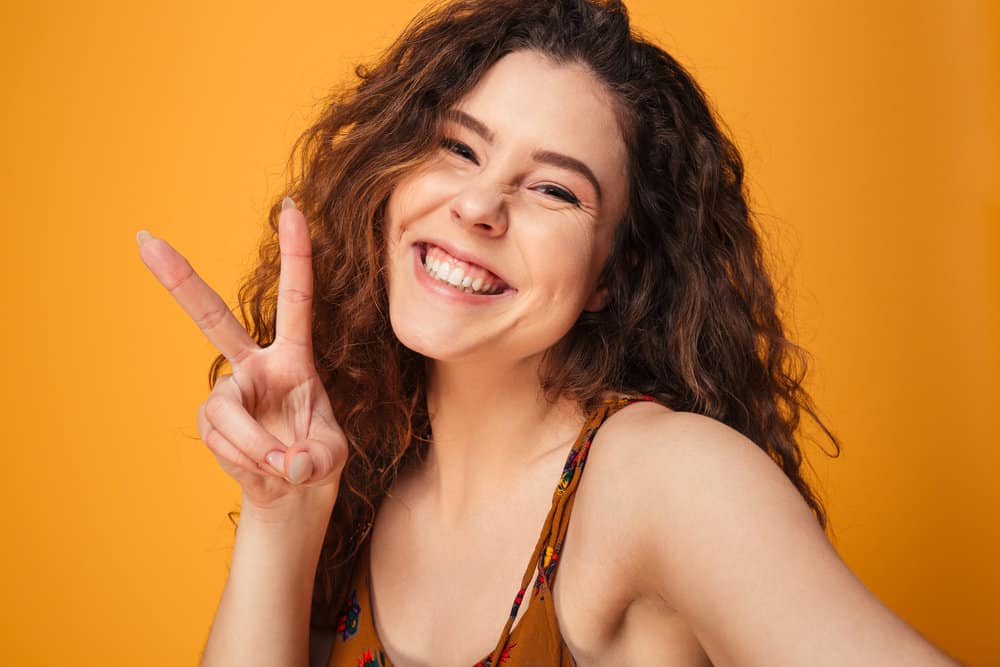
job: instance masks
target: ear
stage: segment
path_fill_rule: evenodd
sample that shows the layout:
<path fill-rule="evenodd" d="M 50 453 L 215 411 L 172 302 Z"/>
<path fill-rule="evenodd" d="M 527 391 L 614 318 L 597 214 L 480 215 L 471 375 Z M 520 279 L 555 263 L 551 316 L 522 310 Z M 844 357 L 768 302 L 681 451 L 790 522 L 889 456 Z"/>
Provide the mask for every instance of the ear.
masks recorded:
<path fill-rule="evenodd" d="M 587 301 L 584 307 L 584 311 L 597 312 L 605 308 L 609 299 L 609 293 L 607 287 L 603 286 L 599 286 Z"/>

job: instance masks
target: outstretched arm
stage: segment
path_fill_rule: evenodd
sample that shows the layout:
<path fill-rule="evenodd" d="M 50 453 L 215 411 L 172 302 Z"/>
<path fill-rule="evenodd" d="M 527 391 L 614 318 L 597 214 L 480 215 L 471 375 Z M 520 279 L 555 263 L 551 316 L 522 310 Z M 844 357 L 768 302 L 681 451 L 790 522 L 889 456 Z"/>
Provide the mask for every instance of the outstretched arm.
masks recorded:
<path fill-rule="evenodd" d="M 751 441 L 726 425 L 702 415 L 657 410 L 627 424 L 634 437 L 617 441 L 629 443 L 630 459 L 644 461 L 631 470 L 630 483 L 621 488 L 642 516 L 630 540 L 642 576 L 641 589 L 666 601 L 685 618 L 715 665 L 765 666 L 786 665 L 881 667 L 887 665 L 954 667 L 957 663 L 929 643 L 877 599 L 840 559 L 794 486 L 769 457 Z"/>

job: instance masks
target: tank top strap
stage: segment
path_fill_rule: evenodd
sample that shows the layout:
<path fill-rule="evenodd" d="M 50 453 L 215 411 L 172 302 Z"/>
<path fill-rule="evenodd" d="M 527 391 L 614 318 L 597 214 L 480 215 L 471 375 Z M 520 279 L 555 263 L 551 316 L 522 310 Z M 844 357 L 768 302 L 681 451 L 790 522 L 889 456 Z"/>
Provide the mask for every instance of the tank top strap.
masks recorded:
<path fill-rule="evenodd" d="M 532 587 L 535 593 L 542 587 L 550 588 L 556 575 L 560 554 L 568 527 L 576 490 L 580 482 L 592 441 L 601 425 L 617 411 L 635 402 L 656 400 L 650 396 L 626 396 L 606 400 L 590 413 L 566 460 L 560 479 L 554 492 L 550 509 L 514 600 L 510 615 L 496 646 L 488 659 L 479 664 L 487 667 L 498 664 L 509 639 L 513 625 L 532 578 L 538 572 Z"/>

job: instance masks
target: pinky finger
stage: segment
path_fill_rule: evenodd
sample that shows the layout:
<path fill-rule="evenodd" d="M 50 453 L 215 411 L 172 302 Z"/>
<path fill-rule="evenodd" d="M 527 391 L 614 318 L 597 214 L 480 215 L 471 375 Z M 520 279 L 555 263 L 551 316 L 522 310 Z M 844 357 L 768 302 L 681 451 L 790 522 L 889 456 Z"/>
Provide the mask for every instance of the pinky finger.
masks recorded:
<path fill-rule="evenodd" d="M 259 474 L 270 474 L 287 480 L 282 467 L 267 464 L 262 461 L 256 461 L 234 444 L 222 433 L 213 427 L 207 417 L 207 402 L 200 404 L 197 416 L 197 425 L 199 434 L 202 440 L 215 455 L 221 464 L 225 461 L 236 468 Z M 223 465 L 226 472 L 232 476 L 236 473 Z"/>

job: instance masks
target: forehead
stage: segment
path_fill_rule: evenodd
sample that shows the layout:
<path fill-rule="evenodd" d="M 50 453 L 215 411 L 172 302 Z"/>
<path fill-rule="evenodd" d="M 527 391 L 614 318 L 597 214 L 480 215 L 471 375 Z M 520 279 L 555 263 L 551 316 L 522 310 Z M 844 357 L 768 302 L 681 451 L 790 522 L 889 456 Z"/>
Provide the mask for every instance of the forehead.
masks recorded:
<path fill-rule="evenodd" d="M 594 172 L 604 189 L 614 192 L 624 188 L 626 151 L 613 99 L 603 84 L 583 65 L 573 62 L 559 64 L 539 52 L 526 50 L 508 54 L 491 67 L 477 84 L 456 106 L 484 123 L 493 133 L 498 143 L 534 150 L 550 150 L 569 155 L 586 163 Z"/>

